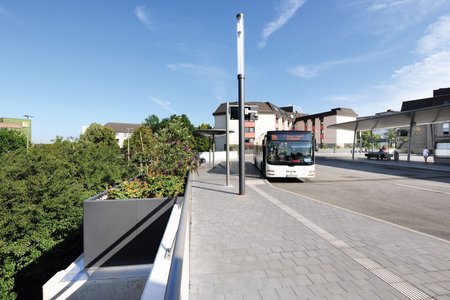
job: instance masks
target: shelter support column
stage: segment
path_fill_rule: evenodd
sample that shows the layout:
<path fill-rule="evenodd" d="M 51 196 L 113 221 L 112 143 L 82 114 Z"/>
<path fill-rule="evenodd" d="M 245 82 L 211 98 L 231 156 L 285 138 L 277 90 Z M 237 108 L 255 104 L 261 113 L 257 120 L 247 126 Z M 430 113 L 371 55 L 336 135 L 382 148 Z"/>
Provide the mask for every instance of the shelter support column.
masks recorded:
<path fill-rule="evenodd" d="M 415 114 L 412 114 L 410 123 L 409 132 L 408 148 L 407 161 L 410 162 L 411 151 L 412 143 L 412 139 L 413 129 L 415 125 Z"/>
<path fill-rule="evenodd" d="M 355 154 L 356 137 L 357 135 L 358 121 L 355 126 L 354 132 L 353 143 L 352 156 L 352 160 L 354 160 Z"/>

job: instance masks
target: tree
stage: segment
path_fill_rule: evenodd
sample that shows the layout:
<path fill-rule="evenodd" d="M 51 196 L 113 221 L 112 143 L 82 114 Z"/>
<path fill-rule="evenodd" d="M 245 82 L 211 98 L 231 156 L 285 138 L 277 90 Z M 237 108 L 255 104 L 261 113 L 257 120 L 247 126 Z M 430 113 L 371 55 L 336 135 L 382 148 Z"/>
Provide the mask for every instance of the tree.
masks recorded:
<path fill-rule="evenodd" d="M 181 116 L 173 114 L 169 118 L 165 118 L 161 121 L 159 125 L 159 129 L 169 127 L 169 123 L 176 122 L 181 129 L 181 127 L 186 129 L 192 134 L 195 128 L 193 124 L 190 121 L 188 117 L 184 114 L 181 115 Z M 157 130 L 153 132 L 157 132 L 160 130 Z"/>
<path fill-rule="evenodd" d="M 149 166 L 149 172 L 153 175 L 167 175 L 184 176 L 191 165 L 196 154 L 194 147 L 194 138 L 192 132 L 194 127 L 190 122 L 185 115 L 180 116 L 172 115 L 169 119 L 165 119 L 160 123 L 163 125 L 158 132 L 154 133 L 156 141 L 151 164 Z"/>
<path fill-rule="evenodd" d="M 129 140 L 130 146 L 130 153 L 131 161 L 140 165 L 141 172 L 146 172 L 148 164 L 150 163 L 154 154 L 155 142 L 155 138 L 151 129 L 146 126 L 142 126 L 135 130 Z"/>
<path fill-rule="evenodd" d="M 57 138 L 56 143 L 34 146 L 27 152 L 21 149 L 2 154 L 0 168 L 0 299 L 14 299 L 16 296 L 21 299 L 41 298 L 42 285 L 52 275 L 79 255 L 82 238 L 80 233 L 78 240 L 71 244 L 72 249 L 71 256 L 66 255 L 67 247 L 59 248 L 58 245 L 75 232 L 81 232 L 83 209 L 83 201 L 112 185 L 116 184 L 137 174 L 137 170 L 127 163 L 115 148 L 103 143 L 96 144 L 92 142 L 73 142 Z"/>
<path fill-rule="evenodd" d="M 158 131 L 160 123 L 160 121 L 159 117 L 153 114 L 149 116 L 144 120 L 143 125 L 144 125 L 148 127 L 154 132 Z"/>
<path fill-rule="evenodd" d="M 205 152 L 209 151 L 210 147 L 210 139 L 206 137 L 198 136 L 195 137 L 195 142 L 196 146 L 195 147 L 197 152 Z M 210 129 L 212 128 L 209 124 L 203 123 L 196 129 Z"/>
<path fill-rule="evenodd" d="M 372 151 L 372 148 L 376 148 L 377 151 L 379 147 L 379 143 L 375 143 L 372 141 L 376 140 L 380 140 L 381 138 L 382 137 L 378 134 L 372 134 L 371 131 L 362 131 L 361 134 L 360 139 L 361 147 L 370 150 L 368 151 Z"/>
<path fill-rule="evenodd" d="M 385 136 L 388 141 L 389 148 L 390 147 L 396 147 L 398 143 L 398 139 L 397 130 L 396 128 L 391 128 L 386 131 Z"/>
<path fill-rule="evenodd" d="M 26 148 L 27 141 L 26 136 L 25 136 L 19 132 L 14 130 L 10 130 L 5 128 L 1 128 L 0 131 L 0 154 L 9 152 L 22 148 Z"/>
<path fill-rule="evenodd" d="M 100 124 L 96 123 L 92 123 L 80 137 L 80 141 L 85 142 L 97 144 L 105 144 L 109 146 L 119 148 L 118 144 L 115 138 L 115 134 L 113 130 L 109 128 L 105 127 Z"/>

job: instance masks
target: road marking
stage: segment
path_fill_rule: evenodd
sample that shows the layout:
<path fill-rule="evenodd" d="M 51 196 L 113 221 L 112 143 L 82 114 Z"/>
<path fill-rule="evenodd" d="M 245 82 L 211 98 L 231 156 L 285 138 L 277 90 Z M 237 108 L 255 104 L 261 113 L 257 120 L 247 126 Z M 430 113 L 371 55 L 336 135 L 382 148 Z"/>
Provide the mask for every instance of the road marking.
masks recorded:
<path fill-rule="evenodd" d="M 409 188 L 416 189 L 424 191 L 432 192 L 442 194 L 450 195 L 450 193 L 448 192 L 447 192 L 436 190 L 424 188 L 413 186 L 401 184 L 397 184 L 395 185 Z"/>
<path fill-rule="evenodd" d="M 258 184 L 250 184 L 249 187 L 301 223 L 342 253 L 349 257 L 379 278 L 411 300 L 424 300 L 432 299 L 434 298 L 425 293 L 404 279 L 380 265 L 375 261 L 369 258 L 354 248 L 313 222 L 284 203 L 268 194 L 258 187 Z"/>

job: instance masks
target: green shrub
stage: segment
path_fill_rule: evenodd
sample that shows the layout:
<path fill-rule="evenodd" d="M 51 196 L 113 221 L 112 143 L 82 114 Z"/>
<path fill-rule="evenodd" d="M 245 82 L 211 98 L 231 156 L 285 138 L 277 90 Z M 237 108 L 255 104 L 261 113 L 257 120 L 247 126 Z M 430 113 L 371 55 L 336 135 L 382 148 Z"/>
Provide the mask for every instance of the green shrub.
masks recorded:
<path fill-rule="evenodd" d="M 92 126 L 78 141 L 68 141 L 58 137 L 55 143 L 47 145 L 35 145 L 27 152 L 25 146 L 15 150 L 11 148 L 0 154 L 0 299 L 31 298 L 41 298 L 42 286 L 49 278 L 66 266 L 81 253 L 82 237 L 81 230 L 84 200 L 139 173 L 147 174 L 142 180 L 134 180 L 110 191 L 110 195 L 117 198 L 139 198 L 176 196 L 183 193 L 186 174 L 193 164 L 196 152 L 194 146 L 191 126 L 186 116 L 174 116 L 160 123 L 157 132 L 138 131 L 135 139 L 130 141 L 131 151 L 131 159 L 135 164 L 129 163 L 121 152 L 110 131 L 97 124 Z"/>
<path fill-rule="evenodd" d="M 41 287 L 58 269 L 36 267 L 44 254 L 52 251 L 54 261 L 59 255 L 56 250 L 60 244 L 82 225 L 83 201 L 107 187 L 118 183 L 136 173 L 137 169 L 125 162 L 117 147 L 110 147 L 105 144 L 84 143 L 59 140 L 53 144 L 32 147 L 28 151 L 21 149 L 1 155 L 0 183 L 0 299 L 28 298 L 23 293 L 34 294 L 34 298 L 40 298 Z M 60 259 L 74 259 L 81 253 L 72 253 L 72 257 L 66 255 Z M 27 280 L 22 280 L 23 286 L 16 283 L 26 272 Z M 74 251 L 80 251 L 78 246 Z M 82 240 L 76 241 L 81 244 Z"/>
<path fill-rule="evenodd" d="M 150 177 L 147 176 L 142 179 L 134 179 L 130 181 L 125 181 L 119 186 L 113 188 L 108 191 L 108 199 L 122 199 L 145 198 L 155 198 L 172 197 L 182 195 L 184 192 L 185 179 L 179 176 L 169 175 L 161 175 Z"/>

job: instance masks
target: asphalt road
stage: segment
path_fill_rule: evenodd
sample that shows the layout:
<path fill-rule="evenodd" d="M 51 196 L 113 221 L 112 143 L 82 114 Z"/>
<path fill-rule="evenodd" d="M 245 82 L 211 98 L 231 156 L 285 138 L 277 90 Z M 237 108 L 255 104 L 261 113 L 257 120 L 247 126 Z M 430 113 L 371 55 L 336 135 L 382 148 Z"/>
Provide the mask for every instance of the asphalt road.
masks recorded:
<path fill-rule="evenodd" d="M 296 180 L 272 180 L 271 183 L 275 186 L 308 197 L 393 223 L 450 241 L 450 174 L 445 172 L 371 164 L 321 158 L 316 161 L 316 179 L 300 181 Z"/>

